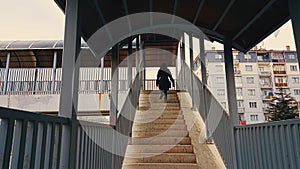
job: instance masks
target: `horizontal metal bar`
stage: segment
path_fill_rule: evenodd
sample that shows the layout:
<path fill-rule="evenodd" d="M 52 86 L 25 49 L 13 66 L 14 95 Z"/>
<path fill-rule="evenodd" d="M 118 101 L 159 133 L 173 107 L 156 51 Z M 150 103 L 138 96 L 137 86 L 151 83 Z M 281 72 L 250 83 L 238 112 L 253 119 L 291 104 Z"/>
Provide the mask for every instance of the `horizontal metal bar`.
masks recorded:
<path fill-rule="evenodd" d="M 67 118 L 61 117 L 57 117 L 41 114 L 34 113 L 26 111 L 21 110 L 17 110 L 13 109 L 0 107 L 0 118 L 18 120 L 26 120 L 30 121 L 47 122 L 52 122 L 66 124 L 70 124 L 70 120 Z"/>

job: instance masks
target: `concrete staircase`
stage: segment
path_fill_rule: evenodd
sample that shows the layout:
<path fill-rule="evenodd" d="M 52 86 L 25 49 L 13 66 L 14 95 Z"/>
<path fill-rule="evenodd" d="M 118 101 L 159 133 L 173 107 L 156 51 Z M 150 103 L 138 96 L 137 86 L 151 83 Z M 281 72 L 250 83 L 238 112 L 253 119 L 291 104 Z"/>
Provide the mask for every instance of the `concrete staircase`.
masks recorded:
<path fill-rule="evenodd" d="M 142 91 L 139 102 L 139 110 L 136 115 L 134 123 L 131 144 L 127 146 L 126 156 L 124 160 L 123 169 L 198 169 L 196 158 L 187 129 L 183 115 L 180 109 L 180 106 L 176 92 L 172 91 L 169 91 L 168 98 L 168 103 L 164 103 L 163 99 L 160 99 L 160 93 L 157 91 Z"/>

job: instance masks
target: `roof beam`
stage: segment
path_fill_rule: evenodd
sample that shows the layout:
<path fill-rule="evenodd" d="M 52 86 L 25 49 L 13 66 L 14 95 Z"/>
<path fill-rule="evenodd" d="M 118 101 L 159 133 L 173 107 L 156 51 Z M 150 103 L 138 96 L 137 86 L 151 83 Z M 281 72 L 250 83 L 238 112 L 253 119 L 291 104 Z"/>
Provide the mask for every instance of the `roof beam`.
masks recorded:
<path fill-rule="evenodd" d="M 177 9 L 178 4 L 178 0 L 175 0 L 173 8 L 173 14 L 172 12 L 173 16 L 172 19 L 172 23 L 174 23 Z"/>
<path fill-rule="evenodd" d="M 231 0 L 229 4 L 227 6 L 221 17 L 219 18 L 213 29 L 213 31 L 215 31 L 221 23 L 222 22 L 224 18 L 227 14 L 231 8 L 233 4 L 234 4 L 236 0 Z"/>
<path fill-rule="evenodd" d="M 222 42 L 225 36 L 224 35 L 211 30 L 203 27 L 198 26 L 198 27 L 204 34 L 208 35 L 212 35 L 215 40 L 218 40 Z"/>
<path fill-rule="evenodd" d="M 129 31 L 132 32 L 132 28 L 130 18 L 128 16 L 129 14 L 128 9 L 127 0 L 123 0 L 123 4 L 125 12 L 125 15 L 128 17 L 126 17 L 128 24 Z"/>
<path fill-rule="evenodd" d="M 265 12 L 266 11 L 272 6 L 275 1 L 276 3 L 276 0 L 271 0 L 263 9 L 258 12 L 256 16 L 249 21 L 237 34 L 233 37 L 233 41 L 235 40 L 250 27 L 256 20 L 262 16 Z"/>
<path fill-rule="evenodd" d="M 93 0 L 94 4 L 99 16 L 100 16 L 101 21 L 103 24 L 103 26 L 106 25 L 107 22 L 106 21 L 103 15 L 102 11 L 99 6 L 100 6 L 97 0 Z M 105 29 L 108 35 L 110 40 L 113 41 L 113 39 L 110 31 L 106 26 Z"/>
<path fill-rule="evenodd" d="M 203 7 L 205 0 L 201 0 L 201 2 L 199 4 L 195 17 L 193 21 L 194 26 L 195 25 L 199 17 L 201 11 Z"/>

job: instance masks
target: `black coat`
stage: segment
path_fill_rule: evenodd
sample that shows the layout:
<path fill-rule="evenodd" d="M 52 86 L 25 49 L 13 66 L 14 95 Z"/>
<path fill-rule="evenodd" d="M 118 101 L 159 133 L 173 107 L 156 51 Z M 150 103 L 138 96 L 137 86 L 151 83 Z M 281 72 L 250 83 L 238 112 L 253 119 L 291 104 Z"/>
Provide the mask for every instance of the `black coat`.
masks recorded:
<path fill-rule="evenodd" d="M 173 84 L 174 87 L 174 80 L 171 74 L 169 69 L 159 69 L 158 74 L 157 72 L 157 77 L 156 84 L 159 88 L 161 90 L 170 90 L 168 89 L 172 86 L 171 85 L 170 81 L 171 80 Z M 170 78 L 170 80 L 168 79 Z"/>

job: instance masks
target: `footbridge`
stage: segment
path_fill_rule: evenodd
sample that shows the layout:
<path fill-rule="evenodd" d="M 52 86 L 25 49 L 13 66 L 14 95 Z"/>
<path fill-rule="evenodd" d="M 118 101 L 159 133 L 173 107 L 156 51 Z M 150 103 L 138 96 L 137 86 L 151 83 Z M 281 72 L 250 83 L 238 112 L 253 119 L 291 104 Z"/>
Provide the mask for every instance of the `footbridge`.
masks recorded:
<path fill-rule="evenodd" d="M 143 169 L 227 168 L 234 169 L 262 169 L 285 168 L 296 169 L 300 168 L 300 120 L 293 120 L 246 125 L 239 125 L 236 97 L 232 48 L 246 52 L 290 19 L 292 20 L 296 47 L 300 47 L 300 2 L 296 0 L 255 0 L 247 2 L 231 0 L 221 1 L 207 1 L 201 0 L 183 1 L 173 0 L 159 1 L 151 0 L 147 1 L 127 0 L 117 1 L 79 0 L 54 0 L 65 13 L 65 41 L 53 41 L 45 43 L 29 42 L 0 42 L 1 70 L 1 98 L 10 104 L 2 104 L 0 110 L 0 169 L 42 168 L 71 169 Z M 216 40 L 224 45 L 224 54 L 228 105 L 228 110 L 224 109 L 207 86 L 205 59 L 209 43 Z M 156 86 L 156 74 L 162 62 L 168 66 L 175 80 L 175 86 L 169 91 L 167 103 L 164 103 Z M 49 103 L 57 105 L 53 110 L 48 110 Z M 98 99 L 97 105 L 93 104 L 93 97 Z M 28 110 L 29 105 L 41 104 Z M 297 49 L 298 62 L 300 54 Z M 199 68 L 201 73 L 195 73 Z"/>

